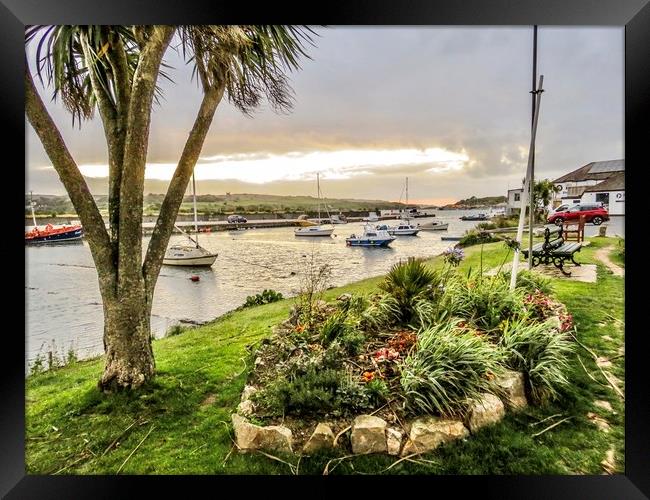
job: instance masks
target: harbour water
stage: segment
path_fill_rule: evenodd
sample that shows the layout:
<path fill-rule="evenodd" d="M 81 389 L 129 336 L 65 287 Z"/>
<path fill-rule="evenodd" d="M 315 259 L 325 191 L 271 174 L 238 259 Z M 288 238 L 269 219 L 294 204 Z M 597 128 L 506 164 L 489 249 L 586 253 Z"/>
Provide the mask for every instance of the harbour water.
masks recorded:
<path fill-rule="evenodd" d="M 416 236 L 400 236 L 387 248 L 346 247 L 345 240 L 351 233 L 360 234 L 364 223 L 353 223 L 335 226 L 334 237 L 294 237 L 293 227 L 242 230 L 199 234 L 201 246 L 220 254 L 212 268 L 187 268 L 163 266 L 157 283 L 152 311 L 152 330 L 155 337 L 162 337 L 169 327 L 184 321 L 206 322 L 240 306 L 247 297 L 270 288 L 289 296 L 298 294 L 300 279 L 312 257 L 317 264 L 327 263 L 332 267 L 331 286 L 337 286 L 386 273 L 393 264 L 408 257 L 431 257 L 454 245 L 454 241 L 443 241 L 440 236 L 459 236 L 478 223 L 469 221 L 460 221 L 458 217 L 470 211 L 439 211 L 435 218 L 418 218 L 412 222 L 421 223 L 433 220 L 450 224 L 447 231 L 422 231 Z M 96 272 L 88 245 L 85 241 L 78 243 L 26 247 L 26 366 L 39 356 L 53 350 L 60 358 L 72 349 L 80 359 L 103 353 L 103 313 Z M 586 235 L 597 234 L 598 228 L 588 225 Z M 186 237 L 174 235 L 169 243 L 181 241 Z M 201 279 L 195 283 L 188 278 L 197 274 Z M 145 237 L 143 245 L 146 249 L 150 237 Z"/>

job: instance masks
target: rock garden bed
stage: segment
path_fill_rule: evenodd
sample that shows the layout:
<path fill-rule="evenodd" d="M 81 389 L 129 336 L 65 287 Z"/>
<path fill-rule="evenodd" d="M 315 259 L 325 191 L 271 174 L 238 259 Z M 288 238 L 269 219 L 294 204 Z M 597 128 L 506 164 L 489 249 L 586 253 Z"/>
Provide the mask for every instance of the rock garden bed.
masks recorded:
<path fill-rule="evenodd" d="M 349 454 L 383 453 L 405 457 L 421 454 L 453 440 L 463 439 L 502 419 L 507 411 L 516 411 L 529 404 L 541 404 L 560 397 L 568 382 L 565 373 L 574 346 L 567 332 L 574 327 L 565 307 L 553 298 L 548 279 L 523 271 L 518 277 L 516 290 L 509 292 L 507 273 L 488 277 L 479 273 L 460 274 L 455 271 L 463 252 L 448 251 L 444 269 L 433 270 L 420 260 L 410 259 L 393 267 L 374 295 L 366 296 L 345 294 L 328 303 L 321 299 L 327 284 L 325 268 L 311 273 L 288 319 L 275 327 L 273 336 L 250 348 L 251 370 L 237 410 L 231 417 L 239 451 L 261 450 L 309 455 L 321 452 Z"/>

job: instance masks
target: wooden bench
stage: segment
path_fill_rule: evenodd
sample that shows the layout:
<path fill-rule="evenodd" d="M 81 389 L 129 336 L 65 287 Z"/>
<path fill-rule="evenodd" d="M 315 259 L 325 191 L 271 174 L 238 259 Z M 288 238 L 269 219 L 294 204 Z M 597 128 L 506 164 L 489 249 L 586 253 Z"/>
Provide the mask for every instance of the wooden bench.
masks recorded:
<path fill-rule="evenodd" d="M 563 232 L 563 237 L 565 242 L 571 241 L 580 242 L 584 242 L 584 230 L 586 219 L 584 215 L 581 215 L 578 220 L 574 220 L 564 221 L 562 226 Z"/>
<path fill-rule="evenodd" d="M 541 263 L 548 264 L 552 263 L 556 267 L 566 276 L 570 276 L 572 274 L 564 270 L 564 263 L 569 259 L 576 267 L 581 265 L 574 260 L 574 254 L 580 250 L 582 246 L 582 242 L 575 242 L 569 243 L 565 240 L 562 227 L 549 228 L 547 227 L 544 232 L 544 242 L 537 243 L 532 248 L 532 264 L 534 268 Z M 525 258 L 528 258 L 528 249 L 522 249 Z"/>

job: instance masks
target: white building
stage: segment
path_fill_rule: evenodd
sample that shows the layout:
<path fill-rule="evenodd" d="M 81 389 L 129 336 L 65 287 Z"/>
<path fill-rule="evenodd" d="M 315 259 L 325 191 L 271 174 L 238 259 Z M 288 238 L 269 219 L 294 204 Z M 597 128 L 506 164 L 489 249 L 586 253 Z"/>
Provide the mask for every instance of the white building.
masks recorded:
<path fill-rule="evenodd" d="M 608 210 L 610 215 L 624 215 L 625 207 L 624 159 L 590 163 L 553 181 L 554 184 L 560 188 L 553 201 L 553 207 L 566 203 L 571 204 L 595 202 L 602 202 Z"/>
<path fill-rule="evenodd" d="M 508 190 L 507 196 L 506 215 L 511 215 L 515 209 L 520 210 L 521 208 L 521 196 L 524 188 L 519 188 L 517 189 L 512 189 Z"/>

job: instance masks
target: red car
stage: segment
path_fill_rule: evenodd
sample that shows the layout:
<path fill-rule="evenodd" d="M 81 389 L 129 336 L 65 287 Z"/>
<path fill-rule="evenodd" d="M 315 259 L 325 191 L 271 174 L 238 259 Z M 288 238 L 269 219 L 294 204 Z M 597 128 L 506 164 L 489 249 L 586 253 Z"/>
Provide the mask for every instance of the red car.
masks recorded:
<path fill-rule="evenodd" d="M 592 223 L 595 225 L 599 225 L 604 221 L 609 220 L 609 215 L 607 210 L 600 204 L 580 203 L 582 204 L 575 205 L 563 211 L 555 212 L 548 217 L 548 223 L 553 223 L 559 226 L 566 220 L 577 220 L 584 214 L 586 223 Z"/>

